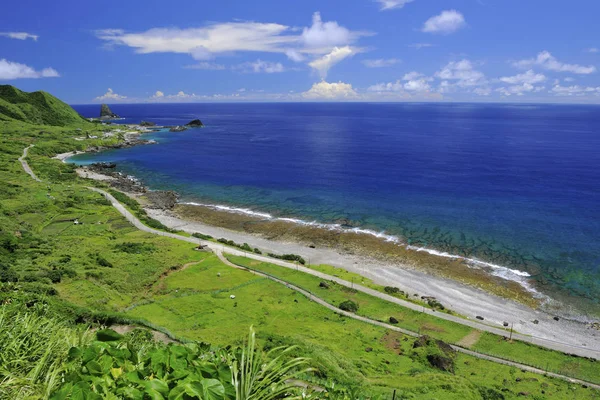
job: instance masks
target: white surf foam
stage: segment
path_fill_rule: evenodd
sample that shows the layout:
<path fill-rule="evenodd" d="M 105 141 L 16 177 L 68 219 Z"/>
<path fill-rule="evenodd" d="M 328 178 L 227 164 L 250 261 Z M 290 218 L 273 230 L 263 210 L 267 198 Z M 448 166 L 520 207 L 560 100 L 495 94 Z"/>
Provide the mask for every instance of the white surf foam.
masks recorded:
<path fill-rule="evenodd" d="M 479 260 L 424 247 L 413 246 L 405 244 L 398 236 L 388 234 L 382 231 L 380 232 L 369 229 L 360 228 L 356 227 L 352 228 L 346 228 L 339 224 L 329 224 L 286 217 L 276 217 L 268 213 L 255 211 L 247 208 L 232 207 L 223 205 L 192 202 L 182 202 L 182 204 L 206 207 L 217 210 L 247 215 L 254 217 L 258 217 L 272 221 L 282 221 L 300 225 L 338 231 L 369 235 L 403 246 L 410 250 L 428 253 L 440 257 L 463 260 L 473 267 L 480 268 L 484 268 L 493 275 L 501 278 L 519 283 L 525 289 L 540 298 L 547 298 L 533 287 L 529 281 L 531 275 L 526 272 Z"/>

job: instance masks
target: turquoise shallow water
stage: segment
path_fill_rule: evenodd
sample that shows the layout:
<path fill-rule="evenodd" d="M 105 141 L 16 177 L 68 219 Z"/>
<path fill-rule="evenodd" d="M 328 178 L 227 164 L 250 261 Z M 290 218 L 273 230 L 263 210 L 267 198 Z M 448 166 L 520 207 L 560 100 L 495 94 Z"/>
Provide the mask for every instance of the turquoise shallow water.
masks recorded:
<path fill-rule="evenodd" d="M 114 105 L 113 110 L 126 118 L 123 122 L 155 121 L 159 124 L 181 124 L 199 116 L 207 127 L 179 133 L 159 133 L 154 136 L 160 144 L 74 157 L 74 162 L 116 161 L 122 170 L 131 173 L 153 188 L 178 190 L 186 201 L 241 207 L 275 216 L 344 225 L 394 235 L 415 246 L 483 260 L 530 274 L 531 283 L 540 289 L 586 299 L 589 307 L 597 306 L 600 293 L 600 110 L 598 106 L 430 104 L 197 104 L 153 105 Z M 84 115 L 97 112 L 97 107 L 75 106 Z"/>

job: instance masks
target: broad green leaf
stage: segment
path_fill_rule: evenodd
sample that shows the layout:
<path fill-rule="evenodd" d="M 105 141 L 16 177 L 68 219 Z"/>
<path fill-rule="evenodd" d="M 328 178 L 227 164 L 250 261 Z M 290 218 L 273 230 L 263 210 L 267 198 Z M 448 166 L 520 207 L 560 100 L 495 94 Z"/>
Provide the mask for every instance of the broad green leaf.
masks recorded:
<path fill-rule="evenodd" d="M 151 400 L 164 400 L 164 396 L 156 390 L 149 388 L 147 390 L 146 388 L 145 394 L 148 395 Z"/>
<path fill-rule="evenodd" d="M 196 381 L 192 382 L 187 382 L 183 384 L 184 389 L 186 394 L 194 398 L 203 399 L 203 388 L 201 383 Z"/>
<path fill-rule="evenodd" d="M 68 354 L 69 360 L 74 360 L 81 357 L 83 355 L 83 351 L 80 348 L 76 347 L 71 347 L 69 350 Z"/>
<path fill-rule="evenodd" d="M 89 374 L 99 376 L 103 374 L 102 368 L 100 364 L 96 361 L 93 361 L 93 360 L 88 362 L 85 366 L 87 369 Z"/>
<path fill-rule="evenodd" d="M 66 400 L 71 392 L 73 388 L 73 384 L 71 383 L 66 383 L 66 384 L 62 386 L 59 390 L 54 393 L 50 399 L 51 400 Z"/>
<path fill-rule="evenodd" d="M 154 380 L 145 381 L 144 384 L 147 390 L 150 389 L 154 390 L 162 394 L 167 395 L 169 391 L 169 388 L 167 384 L 163 381 L 159 379 L 152 379 Z"/>
<path fill-rule="evenodd" d="M 123 387 L 125 388 L 120 388 L 117 390 L 117 394 L 118 394 L 129 400 L 142 400 L 143 398 L 143 392 L 135 388 L 131 387 Z"/>
<path fill-rule="evenodd" d="M 168 400 L 183 400 L 186 393 L 186 388 L 182 385 L 178 385 L 170 391 L 168 396 Z"/>
<path fill-rule="evenodd" d="M 123 337 L 122 335 L 111 329 L 104 329 L 102 330 L 98 330 L 96 333 L 96 337 L 98 341 L 105 342 L 116 341 L 122 339 Z"/>
<path fill-rule="evenodd" d="M 203 400 L 223 400 L 225 393 L 225 389 L 222 383 L 215 379 L 202 379 L 201 383 L 203 390 Z"/>
<path fill-rule="evenodd" d="M 108 374 L 113 365 L 113 358 L 108 355 L 104 355 L 98 359 L 98 363 L 99 363 L 102 369 L 103 373 Z"/>
<path fill-rule="evenodd" d="M 122 374 L 123 372 L 122 368 L 112 368 L 111 367 L 110 372 L 114 379 L 118 379 Z"/>

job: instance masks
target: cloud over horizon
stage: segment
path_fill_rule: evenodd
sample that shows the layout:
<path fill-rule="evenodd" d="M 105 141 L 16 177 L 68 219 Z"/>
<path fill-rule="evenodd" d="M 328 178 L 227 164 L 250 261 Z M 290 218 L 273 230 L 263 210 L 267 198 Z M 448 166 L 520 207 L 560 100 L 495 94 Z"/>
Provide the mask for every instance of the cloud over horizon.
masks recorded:
<path fill-rule="evenodd" d="M 5 59 L 0 59 L 0 80 L 26 79 L 49 78 L 60 77 L 60 75 L 54 68 L 45 68 L 39 71 L 27 65 L 16 62 L 12 62 Z"/>

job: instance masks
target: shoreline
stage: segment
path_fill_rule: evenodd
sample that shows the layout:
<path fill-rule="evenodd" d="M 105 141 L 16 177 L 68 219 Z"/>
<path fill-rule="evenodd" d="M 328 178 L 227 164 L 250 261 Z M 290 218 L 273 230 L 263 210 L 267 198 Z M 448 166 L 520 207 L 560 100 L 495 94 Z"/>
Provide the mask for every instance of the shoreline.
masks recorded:
<path fill-rule="evenodd" d="M 448 276 L 421 269 L 410 262 L 384 260 L 346 248 L 319 247 L 284 236 L 278 238 L 228 228 L 211 222 L 201 221 L 182 215 L 180 207 L 186 207 L 185 203 L 177 203 L 174 210 L 153 207 L 145 196 L 149 193 L 157 193 L 146 188 L 135 179 L 116 172 L 117 177 L 104 174 L 98 171 L 90 171 L 90 167 L 81 167 L 76 170 L 82 178 L 110 181 L 128 181 L 125 187 L 116 187 L 141 203 L 148 215 L 170 228 L 192 233 L 209 234 L 216 238 L 222 237 L 241 243 L 247 242 L 251 245 L 277 254 L 294 253 L 309 259 L 311 264 L 328 264 L 363 276 L 381 285 L 395 286 L 409 293 L 435 297 L 443 304 L 457 313 L 471 319 L 479 315 L 485 318 L 486 323 L 502 325 L 504 321 L 514 322 L 515 330 L 521 333 L 551 340 L 564 341 L 566 337 L 574 345 L 600 349 L 600 333 L 590 325 L 593 319 L 586 318 L 571 308 L 566 308 L 563 303 L 550 299 L 546 300 L 544 309 L 532 307 L 523 301 L 515 301 Z M 376 232 L 341 232 L 325 229 L 339 237 L 351 235 L 358 237 L 380 240 L 382 235 Z M 405 251 L 424 254 L 430 258 L 445 258 L 433 250 L 416 248 L 410 249 L 408 245 Z M 464 258 L 450 255 L 445 257 L 448 264 L 465 266 Z M 285 224 L 288 231 L 292 225 L 298 225 L 294 219 L 283 218 L 270 224 Z M 248 225 L 263 225 L 268 214 L 260 213 Z M 65 163 L 70 156 L 86 152 L 70 152 L 53 157 Z M 212 210 L 216 214 L 239 217 L 239 213 Z M 476 274 L 481 271 L 467 266 L 470 273 Z M 210 208 L 200 205 L 186 206 L 196 208 Z M 398 247 L 397 243 L 388 241 L 387 245 Z M 250 222 L 244 219 L 237 222 L 243 225 Z M 552 319 L 557 315 L 562 316 L 558 322 Z M 133 184 L 138 190 L 128 190 Z M 483 264 L 489 264 L 482 261 L 476 260 Z M 143 133 L 137 133 L 136 138 Z M 310 229 L 324 229 L 312 227 Z"/>

